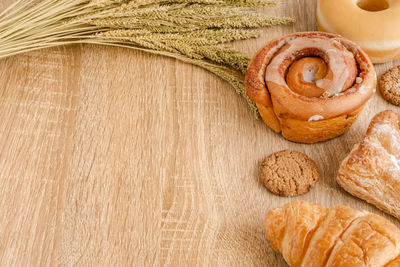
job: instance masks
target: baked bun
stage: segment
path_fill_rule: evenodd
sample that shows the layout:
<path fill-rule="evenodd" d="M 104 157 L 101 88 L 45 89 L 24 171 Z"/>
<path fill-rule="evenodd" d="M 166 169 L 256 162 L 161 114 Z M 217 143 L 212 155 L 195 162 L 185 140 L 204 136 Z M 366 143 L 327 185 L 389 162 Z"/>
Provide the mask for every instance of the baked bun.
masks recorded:
<path fill-rule="evenodd" d="M 400 1 L 396 0 L 387 1 L 385 0 L 362 0 L 358 1 L 352 0 L 318 0 L 317 15 L 318 29 L 322 31 L 339 34 L 359 44 L 362 48 L 370 57 L 373 63 L 382 63 L 400 58 Z"/>
<path fill-rule="evenodd" d="M 367 55 L 354 43 L 337 35 L 319 32 L 304 32 L 291 34 L 274 40 L 270 42 L 255 54 L 249 65 L 245 79 L 246 90 L 249 98 L 255 102 L 264 122 L 276 132 L 281 132 L 284 137 L 290 141 L 306 143 L 313 143 L 333 138 L 347 131 L 356 119 L 363 107 L 371 97 L 376 86 L 376 76 L 374 68 Z"/>

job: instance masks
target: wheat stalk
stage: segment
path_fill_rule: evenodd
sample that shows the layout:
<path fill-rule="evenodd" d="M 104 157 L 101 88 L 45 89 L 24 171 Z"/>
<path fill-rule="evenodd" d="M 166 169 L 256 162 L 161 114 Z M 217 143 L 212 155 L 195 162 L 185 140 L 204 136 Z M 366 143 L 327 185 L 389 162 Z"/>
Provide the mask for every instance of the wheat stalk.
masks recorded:
<path fill-rule="evenodd" d="M 221 44 L 234 41 L 259 37 L 260 31 L 255 28 L 268 26 L 293 23 L 293 19 L 285 18 L 269 17 L 255 12 L 252 8 L 257 7 L 275 6 L 276 2 L 263 0 L 106 0 L 17 0 L 0 14 L 0 58 L 6 57 L 26 52 L 55 46 L 79 43 L 85 43 L 120 46 L 175 58 L 184 62 L 199 66 L 215 74 L 232 85 L 238 94 L 245 98 L 252 110 L 257 114 L 257 108 L 245 93 L 243 78 L 249 59 L 241 53 L 231 47 Z"/>

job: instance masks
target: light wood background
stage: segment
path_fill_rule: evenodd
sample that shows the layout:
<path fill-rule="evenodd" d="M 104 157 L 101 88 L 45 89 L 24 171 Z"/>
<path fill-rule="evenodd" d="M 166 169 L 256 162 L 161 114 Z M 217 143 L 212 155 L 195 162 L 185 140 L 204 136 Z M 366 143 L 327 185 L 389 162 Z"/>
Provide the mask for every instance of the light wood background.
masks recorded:
<path fill-rule="evenodd" d="M 278 150 L 293 149 L 305 152 L 317 162 L 322 176 L 314 189 L 306 195 L 297 198 L 328 206 L 341 204 L 378 213 L 400 225 L 395 219 L 382 213 L 372 206 L 351 196 L 337 186 L 335 178 L 339 163 L 362 136 L 372 116 L 383 109 L 400 110 L 396 107 L 386 104 L 378 91 L 362 113 L 361 117 L 348 133 L 331 141 L 313 145 L 296 144 L 285 140 L 254 118 L 243 100 L 237 96 L 227 84 L 202 69 L 170 59 L 125 49 L 85 45 L 58 48 L 35 52 L 0 60 L 0 266 L 215 266 L 285 266 L 282 257 L 271 249 L 264 235 L 263 222 L 266 211 L 293 200 L 272 195 L 260 183 L 258 175 L 259 162 L 267 155 Z M 265 29 L 262 37 L 256 40 L 239 42 L 234 45 L 250 56 L 270 39 L 292 32 L 316 30 L 315 15 L 316 0 L 285 0 L 279 8 L 265 9 L 266 14 L 295 17 L 298 21 L 294 26 L 282 26 Z M 377 66 L 378 74 L 400 62 Z M 8 5 L 12 0 L 1 0 L 1 7 Z"/>

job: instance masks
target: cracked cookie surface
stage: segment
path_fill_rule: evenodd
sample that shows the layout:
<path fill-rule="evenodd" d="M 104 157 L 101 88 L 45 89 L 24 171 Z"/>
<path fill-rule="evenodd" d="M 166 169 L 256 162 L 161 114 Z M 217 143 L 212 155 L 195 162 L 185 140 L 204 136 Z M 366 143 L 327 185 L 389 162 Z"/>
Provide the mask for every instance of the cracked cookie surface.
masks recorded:
<path fill-rule="evenodd" d="M 392 68 L 385 72 L 380 79 L 379 84 L 379 88 L 384 99 L 391 103 L 395 105 L 400 106 L 400 66 L 399 66 Z"/>
<path fill-rule="evenodd" d="M 260 169 L 260 177 L 264 185 L 273 193 L 282 196 L 297 196 L 308 192 L 312 188 L 319 178 L 319 173 L 318 168 L 314 161 L 302 152 L 286 150 L 274 153 L 265 158 L 262 163 Z"/>

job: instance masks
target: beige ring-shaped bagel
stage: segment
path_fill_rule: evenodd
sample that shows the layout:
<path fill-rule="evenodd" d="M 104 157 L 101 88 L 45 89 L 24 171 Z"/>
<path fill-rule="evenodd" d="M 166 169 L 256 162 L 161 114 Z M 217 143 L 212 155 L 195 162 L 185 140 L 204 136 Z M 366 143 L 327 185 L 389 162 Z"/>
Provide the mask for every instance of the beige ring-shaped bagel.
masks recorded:
<path fill-rule="evenodd" d="M 281 132 L 286 139 L 296 142 L 311 143 L 327 140 L 342 134 L 349 129 L 366 103 L 372 95 L 376 85 L 376 74 L 371 61 L 358 45 L 338 35 L 320 32 L 305 32 L 292 34 L 273 40 L 256 53 L 249 64 L 245 79 L 246 90 L 249 98 L 255 102 L 264 122 L 276 132 Z M 311 79 L 305 72 L 312 72 Z M 311 95 L 306 94 L 311 90 Z M 292 84 L 296 84 L 295 89 Z"/>
<path fill-rule="evenodd" d="M 359 44 L 364 51 L 368 54 L 373 63 L 382 63 L 400 58 L 400 0 L 318 0 L 317 13 L 318 30 L 332 33 L 339 34 Z M 379 11 L 372 11 L 372 10 L 384 9 Z"/>

